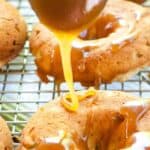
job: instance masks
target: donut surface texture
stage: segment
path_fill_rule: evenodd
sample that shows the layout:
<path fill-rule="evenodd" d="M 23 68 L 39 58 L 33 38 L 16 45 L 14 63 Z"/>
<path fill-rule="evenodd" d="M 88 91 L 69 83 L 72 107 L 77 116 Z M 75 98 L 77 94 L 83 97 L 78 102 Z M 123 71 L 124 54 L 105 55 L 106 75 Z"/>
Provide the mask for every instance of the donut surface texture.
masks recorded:
<path fill-rule="evenodd" d="M 82 33 L 81 32 L 80 38 L 76 39 L 72 44 L 72 65 L 74 81 L 80 82 L 85 85 L 89 86 L 94 85 L 98 85 L 101 83 L 109 83 L 115 80 L 119 81 L 123 81 L 127 79 L 142 68 L 150 65 L 150 9 L 128 1 L 122 0 L 108 0 L 106 6 L 96 22 L 88 29 Z M 43 81 L 48 82 L 48 76 L 53 76 L 57 82 L 63 82 L 64 80 L 60 54 L 60 50 L 58 42 L 54 34 L 41 24 L 37 24 L 34 28 L 30 38 L 30 48 L 32 53 L 35 57 L 35 61 L 37 66 L 37 70 L 38 74 Z"/>
<path fill-rule="evenodd" d="M 12 141 L 10 132 L 8 127 L 5 121 L 0 117 L 0 150 L 12 150 Z"/>
<path fill-rule="evenodd" d="M 17 56 L 22 49 L 24 45 L 25 41 L 27 37 L 27 31 L 26 24 L 23 18 L 19 13 L 17 9 L 9 3 L 3 0 L 0 0 L 0 68 L 5 64 L 6 64 L 11 60 Z"/>
<path fill-rule="evenodd" d="M 85 99 L 80 102 L 80 106 L 77 112 L 72 113 L 68 111 L 61 105 L 61 101 L 62 97 L 50 102 L 39 109 L 33 116 L 26 126 L 22 133 L 21 140 L 21 144 L 18 150 L 43 150 L 41 149 L 50 150 L 54 150 L 58 149 L 63 150 L 118 150 L 126 145 L 127 133 L 129 137 L 135 132 L 141 132 L 143 131 L 150 132 L 150 111 L 149 107 L 150 105 L 150 101 L 145 105 L 144 109 L 142 105 L 138 105 L 141 99 L 130 95 L 126 93 L 114 91 L 115 92 L 107 91 L 97 91 L 95 95 L 90 97 L 86 97 Z M 142 116 L 138 115 L 138 121 L 135 128 L 133 119 L 127 117 L 125 112 L 124 114 L 121 110 L 126 103 L 131 103 L 131 108 L 135 103 L 135 109 L 130 110 L 143 115 Z M 51 143 L 50 147 L 42 147 L 43 141 L 48 141 L 46 142 Z M 58 142 L 62 141 L 62 145 Z M 84 91 L 79 94 L 84 94 Z M 72 149 L 69 147 L 68 146 L 72 146 Z M 64 146 L 64 148 L 61 147 Z"/>

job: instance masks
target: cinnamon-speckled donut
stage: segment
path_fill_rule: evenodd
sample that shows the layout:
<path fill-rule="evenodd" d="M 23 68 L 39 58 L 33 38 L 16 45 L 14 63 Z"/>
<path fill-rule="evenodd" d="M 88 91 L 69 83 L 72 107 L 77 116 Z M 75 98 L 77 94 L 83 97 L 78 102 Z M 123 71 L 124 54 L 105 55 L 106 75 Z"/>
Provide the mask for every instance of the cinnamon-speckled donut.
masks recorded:
<path fill-rule="evenodd" d="M 74 81 L 80 82 L 85 85 L 98 85 L 101 83 L 109 83 L 115 80 L 119 81 L 123 81 L 127 79 L 134 73 L 138 71 L 145 66 L 149 66 L 150 62 L 150 9 L 142 6 L 135 3 L 123 0 L 108 0 L 108 1 L 103 11 L 100 15 L 97 21 L 90 27 L 85 31 L 81 33 L 80 38 L 76 39 L 72 44 L 72 65 Z M 37 66 L 37 70 L 38 74 L 43 81 L 48 82 L 48 76 L 52 76 L 57 80 L 55 81 L 63 82 L 64 80 L 60 54 L 60 50 L 59 46 L 58 41 L 53 33 L 47 29 L 44 25 L 38 23 L 34 28 L 30 38 L 30 46 L 32 54 L 35 56 L 35 61 Z"/>
<path fill-rule="evenodd" d="M 135 136 L 139 137 L 139 134 L 141 139 L 147 138 L 147 135 L 150 135 L 150 101 L 138 98 L 126 93 L 114 91 L 96 91 L 96 95 L 85 97 L 80 103 L 79 109 L 75 112 L 70 112 L 63 107 L 61 103 L 62 97 L 58 98 L 54 101 L 51 101 L 47 104 L 43 106 L 35 113 L 26 126 L 22 133 L 21 140 L 21 144 L 18 150 L 83 150 L 118 150 L 124 147 L 133 146 L 136 144 L 138 145 L 142 140 L 136 142 L 138 143 L 134 143 L 136 140 L 130 141 Z M 85 94 L 85 90 L 82 92 L 76 94 L 82 96 Z M 149 143 L 147 145 L 150 149 L 150 140 L 148 139 Z M 144 141 L 142 149 L 145 145 Z M 131 150 L 137 150 L 136 148 Z"/>

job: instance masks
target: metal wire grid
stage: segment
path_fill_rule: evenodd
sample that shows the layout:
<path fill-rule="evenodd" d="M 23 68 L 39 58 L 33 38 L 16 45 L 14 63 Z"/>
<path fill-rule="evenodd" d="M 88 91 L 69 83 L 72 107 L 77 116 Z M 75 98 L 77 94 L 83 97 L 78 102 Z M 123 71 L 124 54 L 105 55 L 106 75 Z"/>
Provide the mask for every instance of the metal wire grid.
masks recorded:
<path fill-rule="evenodd" d="M 14 61 L 3 67 L 0 71 L 0 115 L 5 118 L 11 130 L 13 136 L 18 136 L 25 125 L 27 121 L 31 116 L 37 109 L 38 107 L 42 105 L 48 101 L 53 99 L 58 96 L 56 86 L 53 79 L 50 80 L 52 81 L 48 84 L 41 83 L 39 79 L 36 74 L 36 69 L 33 58 L 29 51 L 29 42 L 27 41 L 25 45 L 24 49 L 20 55 Z M 146 69 L 142 71 L 129 80 L 123 83 L 114 82 L 114 83 L 101 86 L 101 89 L 110 90 L 121 90 L 129 92 L 135 95 L 140 96 L 146 98 L 150 97 L 150 77 L 149 79 L 150 72 L 150 68 L 146 68 Z M 30 35 L 32 25 L 38 21 L 35 15 L 31 9 L 27 0 L 8 0 L 18 8 L 28 24 L 28 30 Z M 66 84 L 62 84 L 60 88 L 60 94 L 67 92 L 67 88 Z M 79 83 L 75 83 L 75 90 L 83 90 L 84 88 Z M 19 143 L 14 143 L 14 147 Z"/>

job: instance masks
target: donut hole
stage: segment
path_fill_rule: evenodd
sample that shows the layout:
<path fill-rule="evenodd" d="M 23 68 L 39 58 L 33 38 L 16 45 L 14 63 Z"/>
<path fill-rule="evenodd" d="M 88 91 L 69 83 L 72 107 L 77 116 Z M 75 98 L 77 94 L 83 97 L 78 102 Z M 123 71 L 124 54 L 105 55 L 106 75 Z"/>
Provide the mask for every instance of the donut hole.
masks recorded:
<path fill-rule="evenodd" d="M 82 32 L 81 33 L 79 37 L 80 38 L 84 40 L 91 40 L 107 37 L 112 33 L 115 32 L 115 31 L 120 25 L 118 20 L 114 15 L 110 14 L 104 14 L 100 16 L 99 19 L 86 30 L 85 30 Z"/>

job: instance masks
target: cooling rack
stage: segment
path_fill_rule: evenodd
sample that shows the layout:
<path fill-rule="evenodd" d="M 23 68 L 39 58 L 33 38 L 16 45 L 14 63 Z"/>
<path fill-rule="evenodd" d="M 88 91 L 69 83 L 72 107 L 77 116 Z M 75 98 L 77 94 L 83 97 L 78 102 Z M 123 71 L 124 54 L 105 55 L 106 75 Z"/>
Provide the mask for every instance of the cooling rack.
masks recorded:
<path fill-rule="evenodd" d="M 0 71 L 0 115 L 5 118 L 10 128 L 13 137 L 19 136 L 22 129 L 25 125 L 28 120 L 31 116 L 38 108 L 38 107 L 51 100 L 58 96 L 58 94 L 56 90 L 56 86 L 54 81 L 51 77 L 51 82 L 48 84 L 41 83 L 39 79 L 36 74 L 36 67 L 34 64 L 34 59 L 29 51 L 29 45 L 28 41 L 27 41 L 23 50 L 21 54 L 14 61 L 3 67 Z M 101 86 L 101 89 L 110 90 L 121 90 L 134 94 L 132 95 L 141 96 L 145 98 L 150 97 L 150 68 L 146 68 L 126 82 L 122 83 L 115 82 L 111 84 L 106 84 Z M 31 31 L 33 23 L 34 25 L 38 20 L 35 15 L 31 9 L 27 0 L 8 0 L 18 8 L 28 24 L 29 36 Z M 67 92 L 67 86 L 63 83 L 60 88 L 60 94 Z M 79 83 L 75 83 L 75 89 L 80 90 L 85 89 Z M 16 140 L 14 140 L 14 148 L 18 144 Z"/>

